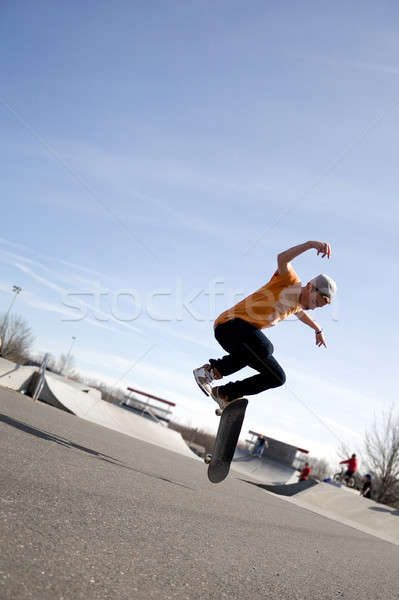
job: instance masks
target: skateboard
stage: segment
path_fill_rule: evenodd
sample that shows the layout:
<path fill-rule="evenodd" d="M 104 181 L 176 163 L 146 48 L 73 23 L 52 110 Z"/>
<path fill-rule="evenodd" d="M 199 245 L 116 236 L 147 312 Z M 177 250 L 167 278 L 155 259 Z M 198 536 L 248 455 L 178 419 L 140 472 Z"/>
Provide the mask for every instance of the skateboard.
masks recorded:
<path fill-rule="evenodd" d="M 212 454 L 207 454 L 204 459 L 205 463 L 208 464 L 208 479 L 213 483 L 218 483 L 224 480 L 228 475 L 239 437 L 245 414 L 248 403 L 248 399 L 241 398 L 231 402 L 222 412 Z"/>

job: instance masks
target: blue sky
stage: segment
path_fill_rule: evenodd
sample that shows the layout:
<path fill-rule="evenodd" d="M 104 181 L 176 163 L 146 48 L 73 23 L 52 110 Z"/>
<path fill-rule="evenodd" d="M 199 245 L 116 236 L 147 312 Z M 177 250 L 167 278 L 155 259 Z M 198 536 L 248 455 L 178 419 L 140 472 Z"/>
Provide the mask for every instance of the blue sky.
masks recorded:
<path fill-rule="evenodd" d="M 36 335 L 35 350 L 66 353 L 73 335 L 77 338 L 73 353 L 80 373 L 159 394 L 177 402 L 176 418 L 215 431 L 214 407 L 193 384 L 191 369 L 222 353 L 212 334 L 212 320 L 235 300 L 263 285 L 274 272 L 277 252 L 310 239 L 329 241 L 333 249 L 329 263 L 309 251 L 293 263 L 303 282 L 323 271 L 336 279 L 339 290 L 335 305 L 311 313 L 325 330 L 328 349 L 315 347 L 313 332 L 294 318 L 267 331 L 287 376 L 287 386 L 252 397 L 244 426 L 310 449 L 313 454 L 334 460 L 339 440 L 358 451 L 366 428 L 386 404 L 397 403 L 396 367 L 398 330 L 395 308 L 399 291 L 397 268 L 399 77 L 398 7 L 393 2 L 362 3 L 362 10 L 344 4 L 255 2 L 166 2 L 2 2 L 0 25 L 2 41 L 0 106 L 2 186 L 0 309 L 8 309 L 13 283 L 23 287 L 14 311 L 26 317 Z"/>

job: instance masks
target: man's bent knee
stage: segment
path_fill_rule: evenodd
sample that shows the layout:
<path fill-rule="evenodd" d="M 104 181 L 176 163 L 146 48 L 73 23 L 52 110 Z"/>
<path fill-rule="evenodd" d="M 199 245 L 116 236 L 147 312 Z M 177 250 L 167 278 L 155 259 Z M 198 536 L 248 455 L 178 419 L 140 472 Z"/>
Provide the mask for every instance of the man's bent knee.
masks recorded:
<path fill-rule="evenodd" d="M 270 372 L 267 374 L 269 382 L 270 387 L 273 388 L 279 387 L 285 384 L 286 380 L 286 376 L 284 371 L 281 370 L 280 372 L 276 372 L 271 376 Z"/>

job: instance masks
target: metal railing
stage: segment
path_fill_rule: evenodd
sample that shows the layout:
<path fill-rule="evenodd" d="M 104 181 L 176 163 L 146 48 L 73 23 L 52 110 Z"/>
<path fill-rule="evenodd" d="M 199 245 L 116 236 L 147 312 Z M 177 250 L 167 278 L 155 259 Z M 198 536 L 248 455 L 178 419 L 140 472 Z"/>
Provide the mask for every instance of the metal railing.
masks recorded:
<path fill-rule="evenodd" d="M 35 389 L 32 396 L 34 402 L 38 399 L 41 392 L 43 388 L 45 378 L 45 374 L 49 355 L 50 354 L 46 353 L 43 358 L 43 360 L 38 372 L 37 373 L 38 375 Z"/>

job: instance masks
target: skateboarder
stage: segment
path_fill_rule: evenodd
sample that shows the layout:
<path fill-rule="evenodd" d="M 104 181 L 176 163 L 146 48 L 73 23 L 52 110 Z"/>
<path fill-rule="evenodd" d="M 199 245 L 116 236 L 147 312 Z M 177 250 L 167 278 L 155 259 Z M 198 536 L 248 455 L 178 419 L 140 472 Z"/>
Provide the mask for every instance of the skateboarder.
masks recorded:
<path fill-rule="evenodd" d="M 335 295 L 337 287 L 334 281 L 328 275 L 318 275 L 303 286 L 291 263 L 294 258 L 311 249 L 315 249 L 322 258 L 330 258 L 331 250 L 329 243 L 318 241 L 308 241 L 280 253 L 277 258 L 277 269 L 270 280 L 258 290 L 231 308 L 222 313 L 215 321 L 214 332 L 217 341 L 228 354 L 220 359 L 210 359 L 209 363 L 192 371 L 197 383 L 204 393 L 211 396 L 223 410 L 230 401 L 246 396 L 257 394 L 265 390 L 283 385 L 286 379 L 285 373 L 273 355 L 274 348 L 271 342 L 262 332 L 262 328 L 269 328 L 293 314 L 302 322 L 314 330 L 317 347 L 326 346 L 325 338 L 319 325 L 305 312 L 329 304 Z M 246 366 L 253 368 L 258 373 L 241 381 L 230 382 L 223 385 L 214 385 L 216 381 L 232 374 Z"/>
<path fill-rule="evenodd" d="M 261 435 L 259 435 L 253 449 L 252 455 L 259 457 L 257 458 L 262 458 L 266 445 L 266 440 L 265 436 Z"/>

